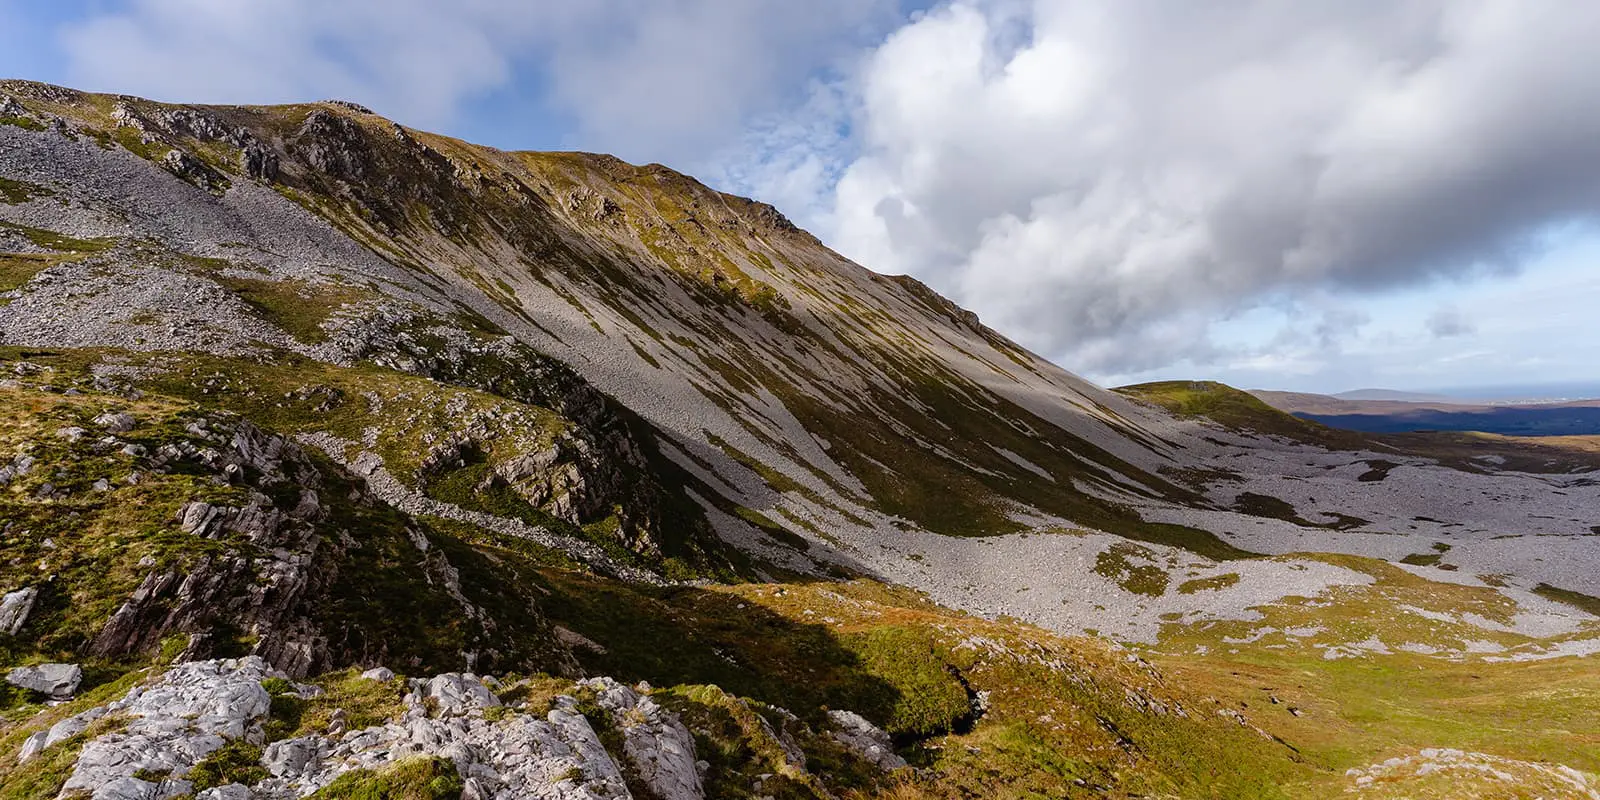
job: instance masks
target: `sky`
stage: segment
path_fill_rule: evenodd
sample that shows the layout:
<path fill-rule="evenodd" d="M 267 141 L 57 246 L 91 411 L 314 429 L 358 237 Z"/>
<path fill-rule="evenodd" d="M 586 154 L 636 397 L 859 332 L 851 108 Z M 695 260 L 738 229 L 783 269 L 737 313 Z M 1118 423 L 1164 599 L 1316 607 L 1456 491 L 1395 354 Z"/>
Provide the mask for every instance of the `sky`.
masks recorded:
<path fill-rule="evenodd" d="M 582 149 L 670 165 L 721 189 L 769 201 L 836 250 L 877 272 L 914 274 L 1041 355 L 1106 385 L 1167 378 L 1211 378 L 1242 387 L 1331 392 L 1372 386 L 1413 390 L 1600 382 L 1600 3 L 1583 0 L 1221 0 L 1209 3 L 1144 0 L 588 0 L 0 0 L 0 74 L 177 102 L 266 103 L 338 98 L 359 102 L 403 123 L 509 149 Z"/>

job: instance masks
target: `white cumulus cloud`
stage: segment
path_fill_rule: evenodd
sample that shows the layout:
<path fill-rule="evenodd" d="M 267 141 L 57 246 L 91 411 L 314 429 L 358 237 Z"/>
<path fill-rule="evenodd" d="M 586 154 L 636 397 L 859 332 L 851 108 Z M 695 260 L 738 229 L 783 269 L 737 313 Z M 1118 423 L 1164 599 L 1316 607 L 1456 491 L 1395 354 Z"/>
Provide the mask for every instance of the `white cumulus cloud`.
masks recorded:
<path fill-rule="evenodd" d="M 987 321 L 1078 370 L 1129 373 L 1179 362 L 1212 363 L 1222 355 L 1207 333 L 1218 318 L 1301 291 L 1361 292 L 1516 268 L 1546 226 L 1600 213 L 1600 5 L 1577 2 L 1525 3 L 1496 0 L 1306 3 L 1241 0 L 1223 3 L 960 0 L 925 14 L 888 37 L 857 75 L 856 149 L 819 221 L 833 244 L 875 269 L 918 273 L 982 314 Z M 1307 324 L 1330 347 L 1357 318 Z"/>

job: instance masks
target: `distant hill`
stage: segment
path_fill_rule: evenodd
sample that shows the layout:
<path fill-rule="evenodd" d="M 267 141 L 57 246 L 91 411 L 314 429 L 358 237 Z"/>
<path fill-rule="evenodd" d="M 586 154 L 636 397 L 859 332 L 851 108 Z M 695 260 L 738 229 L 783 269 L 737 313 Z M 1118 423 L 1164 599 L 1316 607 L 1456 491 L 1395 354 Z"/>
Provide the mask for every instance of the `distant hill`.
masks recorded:
<path fill-rule="evenodd" d="M 1269 405 L 1300 418 L 1347 430 L 1375 433 L 1394 433 L 1420 431 L 1471 431 L 1519 436 L 1600 435 L 1600 399 L 1546 404 L 1500 405 L 1470 404 L 1451 399 L 1403 401 L 1390 398 L 1354 399 L 1351 395 L 1366 394 L 1404 395 L 1404 393 L 1373 390 L 1327 395 L 1256 390 L 1250 393 Z"/>
<path fill-rule="evenodd" d="M 1445 403 L 1461 404 L 1467 401 L 1442 395 L 1411 392 L 1377 388 L 1367 388 L 1333 394 L 1331 396 L 1342 400 L 1361 401 L 1386 401 L 1409 402 Z"/>

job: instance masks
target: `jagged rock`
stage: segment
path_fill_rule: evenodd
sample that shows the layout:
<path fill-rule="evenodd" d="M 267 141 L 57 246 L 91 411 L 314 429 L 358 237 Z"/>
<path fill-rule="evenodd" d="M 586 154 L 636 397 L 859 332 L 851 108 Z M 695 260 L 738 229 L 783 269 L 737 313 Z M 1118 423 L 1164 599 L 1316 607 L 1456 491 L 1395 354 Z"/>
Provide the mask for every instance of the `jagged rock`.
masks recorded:
<path fill-rule="evenodd" d="M 260 721 L 270 707 L 270 697 L 260 682 L 269 677 L 286 677 L 258 657 L 240 659 L 184 663 L 172 669 L 158 682 L 148 687 L 135 687 L 122 699 L 105 707 L 105 712 L 125 715 L 128 719 L 125 729 L 100 736 L 86 743 L 73 770 L 63 787 L 63 793 L 92 792 L 96 800 L 115 797 L 166 798 L 187 793 L 188 787 L 179 788 L 180 781 L 163 781 L 159 786 L 133 777 L 142 771 L 181 775 L 230 740 L 244 738 L 261 741 Z M 134 793 L 125 795 L 103 794 L 111 786 Z"/>
<path fill-rule="evenodd" d="M 381 666 L 363 671 L 360 676 L 364 679 L 383 682 L 391 680 L 395 677 L 395 673 L 391 670 Z"/>
<path fill-rule="evenodd" d="M 595 691 L 598 703 L 610 713 L 613 722 L 624 734 L 624 754 L 637 774 L 660 800 L 703 800 L 704 792 L 696 762 L 693 737 L 674 714 L 665 710 L 649 698 L 609 678 L 598 678 L 584 681 L 580 685 Z"/>
<path fill-rule="evenodd" d="M 426 682 L 420 681 L 416 682 L 421 697 L 433 701 L 440 717 L 467 716 L 473 712 L 502 705 L 500 701 L 474 674 L 449 673 L 436 676 Z"/>
<path fill-rule="evenodd" d="M 255 179 L 267 181 L 272 181 L 277 179 L 280 167 L 280 160 L 278 154 L 256 143 L 251 143 L 242 149 L 240 155 L 240 168 L 248 176 Z"/>
<path fill-rule="evenodd" d="M 807 759 L 802 746 L 790 730 L 790 726 L 799 726 L 800 719 L 786 709 L 771 707 L 771 710 L 777 713 L 781 719 L 780 726 L 775 729 L 764 715 L 757 714 L 756 717 L 765 733 L 776 742 L 784 754 L 785 760 L 788 764 L 798 770 L 803 771 L 807 769 Z"/>
<path fill-rule="evenodd" d="M 318 109 L 307 116 L 294 139 L 295 146 L 306 162 L 316 169 L 331 176 L 347 180 L 358 180 L 367 174 L 369 158 L 367 144 L 358 125 L 347 118 Z"/>
<path fill-rule="evenodd" d="M 906 761 L 894 752 L 892 740 L 887 733 L 856 713 L 843 710 L 829 710 L 828 717 L 835 727 L 831 734 L 835 740 L 860 756 L 874 763 L 886 772 L 906 766 Z"/>
<path fill-rule="evenodd" d="M 303 737 L 273 742 L 267 747 L 262 756 L 261 763 L 274 777 L 282 778 L 299 775 L 320 769 L 325 749 L 323 741 L 316 737 Z"/>
<path fill-rule="evenodd" d="M 359 113 L 372 115 L 376 112 L 365 106 L 351 101 L 335 99 L 324 101 L 331 105 Z"/>
<path fill-rule="evenodd" d="M 218 524 L 225 515 L 226 509 L 214 507 L 207 503 L 201 502 L 193 502 L 184 506 L 180 511 L 180 530 L 185 533 L 210 538 Z"/>
<path fill-rule="evenodd" d="M 140 113 L 125 101 L 117 101 L 110 115 L 111 119 L 115 122 L 118 127 L 128 127 L 133 128 L 148 136 L 151 132 L 149 124 Z"/>
<path fill-rule="evenodd" d="M 208 141 L 227 141 L 236 145 L 242 145 L 250 135 L 241 129 L 232 128 L 213 116 L 188 108 L 158 111 L 155 116 L 160 125 L 175 134 Z"/>
<path fill-rule="evenodd" d="M 199 187 L 216 190 L 226 185 L 226 179 L 203 161 L 181 150 L 172 149 L 161 160 L 162 166 L 178 177 Z"/>
<path fill-rule="evenodd" d="M 66 699 L 71 697 L 77 690 L 82 680 L 82 669 L 75 664 L 48 663 L 39 665 L 14 668 L 6 676 L 7 682 L 19 687 L 46 694 L 54 699 Z"/>
<path fill-rule="evenodd" d="M 15 636 L 27 622 L 39 593 L 38 587 L 31 586 L 7 593 L 0 600 L 0 632 Z"/>

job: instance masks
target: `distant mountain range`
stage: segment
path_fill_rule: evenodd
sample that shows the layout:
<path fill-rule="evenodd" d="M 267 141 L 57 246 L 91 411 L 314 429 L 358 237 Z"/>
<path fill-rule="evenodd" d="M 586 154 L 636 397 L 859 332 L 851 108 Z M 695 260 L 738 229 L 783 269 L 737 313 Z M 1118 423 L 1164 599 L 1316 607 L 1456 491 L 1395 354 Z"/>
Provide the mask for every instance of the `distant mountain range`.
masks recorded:
<path fill-rule="evenodd" d="M 1600 400 L 1581 400 L 1552 403 L 1479 403 L 1447 397 L 1373 389 L 1330 395 L 1255 390 L 1250 393 L 1272 406 L 1301 418 L 1348 430 L 1378 433 L 1393 433 L 1423 431 L 1471 431 L 1516 436 L 1575 436 L 1600 435 Z"/>

